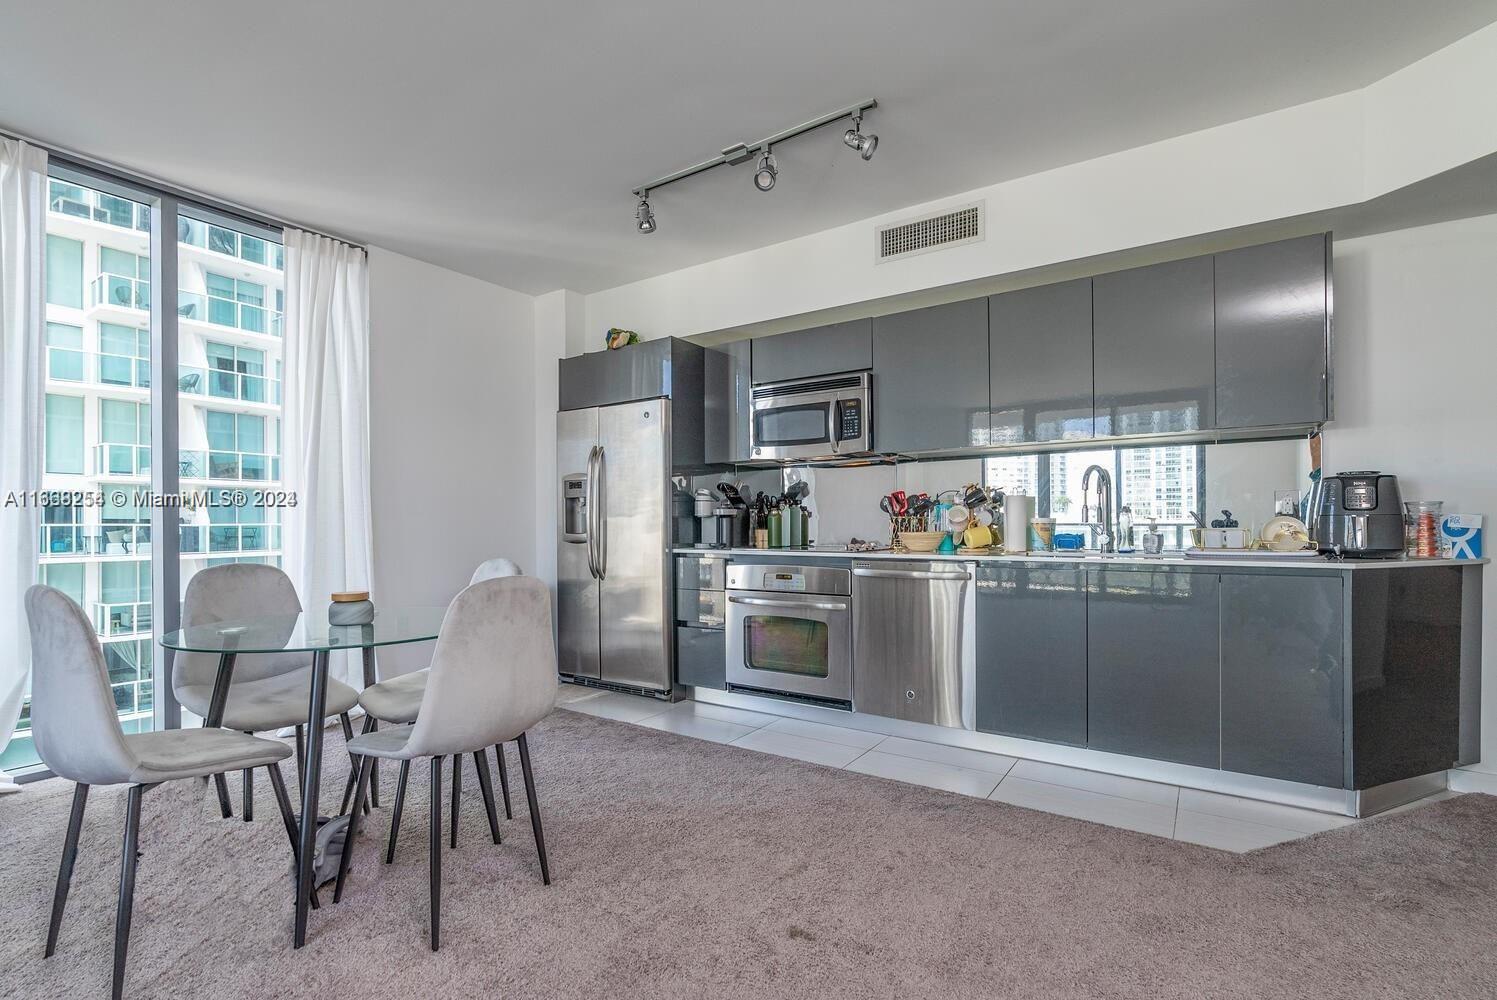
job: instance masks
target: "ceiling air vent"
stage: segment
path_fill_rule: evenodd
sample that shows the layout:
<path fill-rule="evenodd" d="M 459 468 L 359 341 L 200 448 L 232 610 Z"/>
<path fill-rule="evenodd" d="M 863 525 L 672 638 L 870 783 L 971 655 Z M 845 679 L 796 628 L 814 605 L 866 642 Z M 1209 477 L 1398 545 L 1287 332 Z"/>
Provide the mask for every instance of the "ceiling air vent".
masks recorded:
<path fill-rule="evenodd" d="M 948 211 L 878 228 L 877 262 L 881 262 L 948 247 L 980 241 L 984 237 L 983 204 L 979 202 Z"/>

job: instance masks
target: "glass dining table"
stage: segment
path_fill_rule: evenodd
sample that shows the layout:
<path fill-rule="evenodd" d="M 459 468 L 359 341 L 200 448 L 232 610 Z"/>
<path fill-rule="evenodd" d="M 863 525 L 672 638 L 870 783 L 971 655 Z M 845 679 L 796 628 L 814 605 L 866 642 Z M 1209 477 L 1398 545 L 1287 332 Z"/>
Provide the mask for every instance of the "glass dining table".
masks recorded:
<path fill-rule="evenodd" d="M 376 682 L 374 650 L 379 647 L 436 640 L 446 609 L 439 607 L 379 608 L 371 625 L 330 625 L 325 611 L 222 621 L 166 633 L 159 641 L 164 648 L 181 652 L 216 654 L 220 658 L 204 727 L 218 727 L 222 721 L 236 659 L 240 655 L 291 652 L 311 653 L 312 673 L 306 728 L 306 746 L 298 836 L 295 917 L 293 947 L 300 948 L 305 942 L 309 906 L 315 905 L 313 864 L 319 813 L 320 779 L 330 653 L 341 650 L 361 652 L 365 687 Z M 227 785 L 222 774 L 215 777 L 221 806 L 229 816 Z M 366 715 L 363 732 L 372 731 L 378 723 Z"/>

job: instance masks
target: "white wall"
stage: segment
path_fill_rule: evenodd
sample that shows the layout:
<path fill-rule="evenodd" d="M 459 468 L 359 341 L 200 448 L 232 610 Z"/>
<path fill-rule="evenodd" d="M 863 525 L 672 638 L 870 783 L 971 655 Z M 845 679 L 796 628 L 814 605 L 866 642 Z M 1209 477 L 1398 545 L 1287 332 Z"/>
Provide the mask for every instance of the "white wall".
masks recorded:
<path fill-rule="evenodd" d="M 537 392 L 534 365 L 534 299 L 520 293 L 377 248 L 370 248 L 370 305 L 371 481 L 373 505 L 374 600 L 392 605 L 445 605 L 466 585 L 475 566 L 488 557 L 507 556 L 531 572 L 539 553 L 534 527 Z M 426 666 L 430 659 L 429 645 L 380 650 L 379 661 L 382 676 Z"/>
<path fill-rule="evenodd" d="M 1492 553 L 1497 536 L 1497 465 L 1493 461 L 1497 418 L 1497 214 L 1351 240 L 1335 244 L 1335 372 L 1336 420 L 1325 429 L 1322 457 L 1324 470 L 1377 469 L 1398 474 L 1404 499 L 1441 499 L 1447 512 L 1485 514 L 1486 552 Z M 1490 566 L 1484 572 L 1482 770 L 1497 772 L 1497 581 Z"/>

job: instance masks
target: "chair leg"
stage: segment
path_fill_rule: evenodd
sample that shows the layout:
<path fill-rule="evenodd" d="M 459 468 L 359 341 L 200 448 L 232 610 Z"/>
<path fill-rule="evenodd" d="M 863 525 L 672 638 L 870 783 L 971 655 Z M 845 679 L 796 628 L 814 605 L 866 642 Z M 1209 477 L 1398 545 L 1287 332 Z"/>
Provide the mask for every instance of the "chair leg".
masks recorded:
<path fill-rule="evenodd" d="M 517 739 L 520 755 L 524 782 L 533 831 L 537 846 L 544 885 L 550 885 L 549 868 L 542 827 L 542 822 L 534 783 L 526 733 L 521 733 Z"/>
<path fill-rule="evenodd" d="M 52 906 L 44 957 L 50 957 L 55 951 L 78 849 L 79 838 L 89 787 L 86 783 L 76 783 L 75 789 Z"/>
<path fill-rule="evenodd" d="M 494 844 L 501 844 L 501 840 L 493 791 L 491 774 L 488 763 L 486 750 L 480 750 L 473 754 L 474 761 L 490 828 Z"/>
<path fill-rule="evenodd" d="M 232 818 L 232 811 L 226 778 L 223 773 L 217 773 L 213 777 L 222 818 Z"/>
<path fill-rule="evenodd" d="M 349 824 L 346 834 L 333 899 L 335 904 L 340 901 L 349 867 L 359 826 L 373 761 L 372 757 L 365 756 L 359 758 L 358 779 L 352 808 L 349 814 Z"/>
<path fill-rule="evenodd" d="M 434 952 L 439 949 L 440 919 L 441 858 L 442 841 L 441 820 L 442 805 L 441 792 L 442 778 L 441 773 L 442 757 L 434 757 L 431 762 L 429 895 L 430 899 L 430 945 Z"/>
<path fill-rule="evenodd" d="M 397 838 L 402 816 L 410 768 L 410 759 L 401 762 L 394 806 L 390 827 L 388 847 L 386 857 L 386 864 L 393 864 Z"/>
<path fill-rule="evenodd" d="M 128 796 L 126 820 L 122 849 L 122 863 L 115 929 L 112 1000 L 121 1000 L 123 990 L 138 860 L 138 839 L 142 797 L 147 785 L 131 785 Z"/>
<path fill-rule="evenodd" d="M 503 796 L 506 819 L 513 819 L 510 791 L 510 783 L 507 768 L 506 757 L 503 742 L 495 744 L 495 750 L 498 766 L 498 770 Z"/>
<path fill-rule="evenodd" d="M 349 755 L 351 764 L 348 784 L 345 789 L 343 805 L 340 811 L 340 815 L 347 810 L 347 801 L 352 788 L 353 780 L 359 769 L 361 759 L 350 751 Z M 346 744 L 354 739 L 354 732 L 350 716 L 345 712 L 339 716 Z M 369 804 L 366 800 L 363 808 L 366 816 L 369 812 Z M 364 731 L 368 733 L 368 722 L 372 721 L 366 715 L 366 726 Z"/>
<path fill-rule="evenodd" d="M 459 812 L 461 789 L 461 754 L 453 754 L 452 759 L 451 820 L 450 839 L 450 847 L 454 849 L 458 846 L 458 834 Z"/>
<path fill-rule="evenodd" d="M 294 863 L 299 854 L 298 833 L 295 816 L 287 791 L 279 763 L 267 765 L 274 794 L 290 842 Z M 319 908 L 320 904 L 314 888 L 310 901 L 312 908 Z"/>

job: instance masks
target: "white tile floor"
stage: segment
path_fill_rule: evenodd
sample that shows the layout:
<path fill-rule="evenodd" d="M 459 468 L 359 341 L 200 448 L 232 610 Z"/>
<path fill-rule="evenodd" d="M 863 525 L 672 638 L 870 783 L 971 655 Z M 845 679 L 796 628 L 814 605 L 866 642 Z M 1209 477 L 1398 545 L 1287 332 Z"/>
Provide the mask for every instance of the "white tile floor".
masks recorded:
<path fill-rule="evenodd" d="M 872 733 L 832 725 L 692 701 L 671 704 L 646 698 L 563 684 L 560 699 L 562 708 L 669 732 L 1090 821 L 1233 852 L 1247 852 L 1357 822 L 1348 817 L 1029 760 Z M 1443 793 L 1402 808 L 1415 807 L 1453 794 Z"/>

